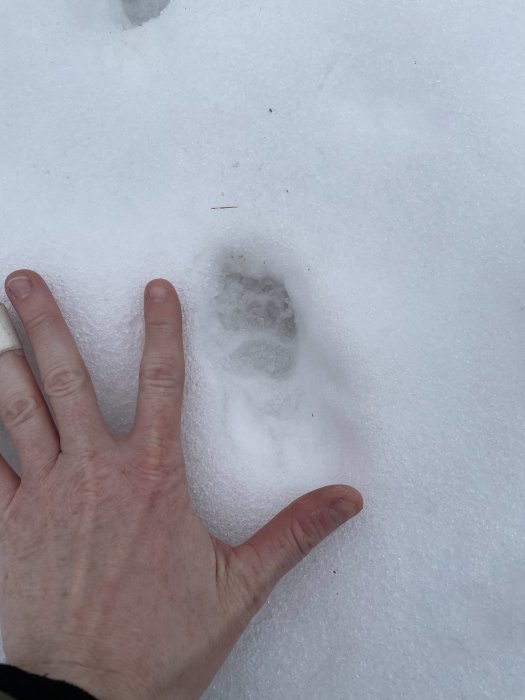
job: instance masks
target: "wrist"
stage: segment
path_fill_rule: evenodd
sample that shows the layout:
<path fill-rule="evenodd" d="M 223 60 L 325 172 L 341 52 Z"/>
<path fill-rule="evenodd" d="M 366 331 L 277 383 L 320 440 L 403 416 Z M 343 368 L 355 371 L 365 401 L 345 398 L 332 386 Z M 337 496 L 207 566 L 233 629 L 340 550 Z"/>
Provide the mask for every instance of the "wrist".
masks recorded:
<path fill-rule="evenodd" d="M 23 698 L 52 698 L 56 700 L 97 700 L 95 697 L 77 686 L 64 681 L 53 679 L 26 671 L 18 667 L 0 663 L 0 695 L 6 697 Z"/>
<path fill-rule="evenodd" d="M 98 668 L 93 668 L 79 662 L 70 661 L 64 662 L 57 661 L 47 662 L 40 661 L 30 662 L 21 661 L 17 662 L 7 661 L 21 671 L 55 681 L 63 681 L 83 691 L 96 700 L 146 700 L 146 695 L 142 694 L 138 685 L 130 678 L 126 678 L 120 673 Z"/>

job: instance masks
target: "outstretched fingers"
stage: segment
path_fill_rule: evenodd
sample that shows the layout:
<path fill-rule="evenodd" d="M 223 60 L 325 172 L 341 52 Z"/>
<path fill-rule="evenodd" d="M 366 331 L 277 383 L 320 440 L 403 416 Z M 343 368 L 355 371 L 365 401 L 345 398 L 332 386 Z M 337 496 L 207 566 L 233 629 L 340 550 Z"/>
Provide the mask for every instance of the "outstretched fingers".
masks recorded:
<path fill-rule="evenodd" d="M 169 453 L 178 443 L 180 435 L 180 427 L 184 381 L 184 359 L 182 329 L 182 314 L 179 300 L 174 287 L 166 280 L 160 279 L 150 282 L 146 288 L 144 297 L 145 341 L 139 376 L 139 387 L 135 419 L 132 434 L 133 439 L 148 448 Z"/>

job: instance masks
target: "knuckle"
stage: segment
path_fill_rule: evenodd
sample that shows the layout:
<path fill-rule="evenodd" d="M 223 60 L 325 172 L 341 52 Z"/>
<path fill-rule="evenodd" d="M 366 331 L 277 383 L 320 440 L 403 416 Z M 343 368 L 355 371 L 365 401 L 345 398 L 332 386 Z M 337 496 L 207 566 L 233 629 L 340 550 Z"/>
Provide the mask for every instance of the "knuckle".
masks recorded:
<path fill-rule="evenodd" d="M 165 360 L 157 360 L 147 363 L 141 370 L 141 374 L 140 378 L 144 388 L 150 391 L 159 392 L 167 391 L 177 393 L 182 392 L 182 384 L 179 371 L 176 365 L 173 361 Z"/>
<path fill-rule="evenodd" d="M 31 420 L 37 414 L 41 407 L 41 401 L 40 403 L 34 395 L 17 395 L 8 399 L 6 403 L 2 408 L 1 413 L 1 417 L 5 427 L 9 430 L 16 428 Z"/>
<path fill-rule="evenodd" d="M 174 456 L 174 449 L 166 443 L 149 443 L 141 448 L 133 462 L 133 482 L 139 493 L 151 496 L 159 496 L 171 493 L 179 506 L 189 506 L 189 493 L 183 464 L 178 464 Z"/>
<path fill-rule="evenodd" d="M 311 516 L 304 520 L 293 518 L 290 524 L 288 535 L 290 541 L 294 547 L 300 554 L 303 557 L 310 553 L 313 548 L 320 542 L 323 536 L 317 523 L 316 519 Z"/>
<path fill-rule="evenodd" d="M 159 341 L 166 340 L 172 341 L 176 333 L 176 328 L 173 322 L 168 320 L 158 319 L 153 320 L 149 319 L 146 324 L 146 333 L 152 338 Z"/>
<path fill-rule="evenodd" d="M 36 314 L 24 322 L 25 329 L 29 333 L 37 332 L 53 323 L 56 317 L 54 314 L 48 311 L 43 311 Z"/>
<path fill-rule="evenodd" d="M 46 394 L 51 398 L 63 398 L 75 395 L 84 388 L 86 381 L 86 373 L 79 368 L 73 367 L 68 365 L 54 368 L 47 373 L 43 378 L 43 384 Z"/>
<path fill-rule="evenodd" d="M 154 478 L 158 475 L 170 473 L 174 470 L 176 462 L 174 446 L 170 440 L 163 440 L 150 434 L 146 440 L 137 446 L 135 471 L 150 475 Z"/>
<path fill-rule="evenodd" d="M 145 470 L 149 472 L 153 468 L 157 468 L 162 467 L 169 462 L 171 455 L 171 450 L 167 443 L 159 441 L 153 442 L 151 441 L 142 448 L 142 459 Z"/>
<path fill-rule="evenodd" d="M 84 455 L 79 462 L 82 466 L 71 481 L 67 498 L 70 511 L 74 513 L 85 511 L 91 508 L 97 509 L 105 504 L 115 506 L 115 491 L 114 472 L 107 467 L 105 459 L 94 454 L 90 456 Z"/>
<path fill-rule="evenodd" d="M 147 324 L 148 328 L 155 330 L 157 329 L 161 331 L 161 332 L 166 331 L 173 331 L 174 325 L 172 321 L 166 319 L 158 318 L 156 319 L 148 319 Z"/>

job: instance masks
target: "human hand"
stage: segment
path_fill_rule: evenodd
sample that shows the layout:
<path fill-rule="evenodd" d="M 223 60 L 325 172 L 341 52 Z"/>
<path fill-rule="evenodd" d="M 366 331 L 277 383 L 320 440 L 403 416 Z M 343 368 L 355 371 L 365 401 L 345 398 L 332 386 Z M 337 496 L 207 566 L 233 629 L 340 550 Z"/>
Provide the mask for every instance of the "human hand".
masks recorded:
<path fill-rule="evenodd" d="M 181 309 L 175 289 L 166 280 L 151 281 L 144 292 L 145 337 L 134 426 L 128 434 L 112 436 L 104 424 L 90 377 L 58 307 L 43 279 L 31 270 L 19 270 L 6 279 L 6 289 L 31 343 L 54 420 L 24 356 L 12 350 L 0 355 L 0 415 L 15 445 L 21 463 L 21 479 L 0 456 L 0 623 L 7 662 L 30 672 L 68 681 L 103 700 L 152 700 L 196 698 L 203 692 L 245 628 L 281 577 L 300 561 L 322 539 L 362 508 L 361 494 L 350 487 L 338 485 L 318 489 L 295 501 L 241 546 L 231 547 L 209 534 L 195 511 L 188 492 L 180 431 L 184 373 Z"/>

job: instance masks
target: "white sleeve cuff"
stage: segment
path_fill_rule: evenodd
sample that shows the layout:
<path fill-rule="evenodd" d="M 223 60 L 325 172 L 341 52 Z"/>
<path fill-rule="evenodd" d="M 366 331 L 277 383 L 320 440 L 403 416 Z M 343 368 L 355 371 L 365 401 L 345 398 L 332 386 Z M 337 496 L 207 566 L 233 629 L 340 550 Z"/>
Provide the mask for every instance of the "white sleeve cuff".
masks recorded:
<path fill-rule="evenodd" d="M 0 355 L 6 352 L 13 350 L 22 349 L 22 347 L 16 330 L 11 320 L 5 305 L 0 303 Z"/>

